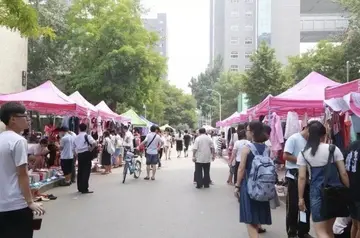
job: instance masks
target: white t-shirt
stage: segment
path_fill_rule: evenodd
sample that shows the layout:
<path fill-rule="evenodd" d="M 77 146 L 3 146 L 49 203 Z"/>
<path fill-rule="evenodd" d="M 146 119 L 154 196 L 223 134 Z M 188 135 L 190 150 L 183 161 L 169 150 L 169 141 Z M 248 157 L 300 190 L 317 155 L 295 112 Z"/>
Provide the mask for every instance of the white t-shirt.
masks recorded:
<path fill-rule="evenodd" d="M 74 152 L 73 154 L 74 148 L 74 141 L 75 137 L 67 133 L 60 139 L 60 146 L 62 149 L 61 148 L 60 158 L 63 159 L 73 159 L 74 157 Z"/>
<path fill-rule="evenodd" d="M 90 145 L 96 144 L 96 142 L 91 135 L 89 135 L 88 136 L 86 132 L 80 132 L 74 139 L 73 144 L 74 142 L 74 148 L 77 154 L 89 151 L 89 147 L 88 143 L 87 142 L 86 144 L 85 136 L 87 135 L 87 138 Z"/>
<path fill-rule="evenodd" d="M 147 146 L 146 153 L 149 154 L 154 155 L 158 154 L 158 148 L 161 147 L 163 142 L 160 136 L 153 132 L 150 132 L 146 137 L 144 141 L 145 143 L 146 148 Z M 149 145 L 150 141 L 152 143 Z"/>
<path fill-rule="evenodd" d="M 0 212 L 19 210 L 27 207 L 27 204 L 19 186 L 19 182 L 17 172 L 17 167 L 28 163 L 28 159 L 27 155 L 28 151 L 27 146 L 27 141 L 23 137 L 16 133 L 12 131 L 5 131 L 0 134 L 0 202 Z"/>
<path fill-rule="evenodd" d="M 248 140 L 244 139 L 240 140 L 237 140 L 234 145 L 234 148 L 232 149 L 236 150 L 236 156 L 235 158 L 236 162 L 240 162 L 241 160 L 241 152 L 244 147 L 250 143 Z"/>
<path fill-rule="evenodd" d="M 169 135 L 167 135 L 163 138 L 165 139 L 164 141 L 165 143 L 164 142 L 165 147 L 170 147 L 172 141 L 172 137 Z"/>
<path fill-rule="evenodd" d="M 118 133 L 115 137 L 116 143 L 116 148 L 121 148 L 123 145 L 123 139 Z"/>
<path fill-rule="evenodd" d="M 134 139 L 133 135 L 130 131 L 126 131 L 124 138 L 124 143 L 122 144 L 126 147 L 130 147 L 133 148 L 133 139 Z"/>
<path fill-rule="evenodd" d="M 196 162 L 199 163 L 210 163 L 212 160 L 212 150 L 214 149 L 214 145 L 212 139 L 208 136 L 206 134 L 202 134 L 196 138 L 193 146 L 193 150 L 196 150 Z"/>
<path fill-rule="evenodd" d="M 307 160 L 309 164 L 313 167 L 319 167 L 324 166 L 327 164 L 329 155 L 329 144 L 321 143 L 318 148 L 318 149 L 313 157 L 311 154 L 311 149 L 307 149 L 307 150 L 303 152 L 306 159 L 305 160 L 301 152 L 298 156 L 297 159 L 297 165 L 302 166 L 306 166 L 308 165 L 306 161 L 306 160 Z M 344 160 L 343 155 L 338 147 L 336 147 L 334 153 L 334 162 Z"/>

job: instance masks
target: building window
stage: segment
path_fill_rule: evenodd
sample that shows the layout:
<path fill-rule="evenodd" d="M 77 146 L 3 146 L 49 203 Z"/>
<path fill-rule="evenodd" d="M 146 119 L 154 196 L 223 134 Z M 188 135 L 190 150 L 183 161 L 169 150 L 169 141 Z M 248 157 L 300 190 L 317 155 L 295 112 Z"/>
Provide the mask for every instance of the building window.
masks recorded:
<path fill-rule="evenodd" d="M 252 66 L 250 65 L 245 65 L 244 69 L 246 70 L 250 70 Z"/>
<path fill-rule="evenodd" d="M 250 57 L 252 54 L 252 52 L 245 52 L 245 58 L 250 58 Z"/>
<path fill-rule="evenodd" d="M 241 1 L 239 0 L 230 0 L 232 4 L 233 3 L 239 3 Z"/>
<path fill-rule="evenodd" d="M 252 45 L 253 43 L 253 39 L 250 37 L 246 37 L 245 40 L 245 45 Z"/>
<path fill-rule="evenodd" d="M 246 25 L 245 28 L 246 31 L 253 31 L 253 25 Z"/>
<path fill-rule="evenodd" d="M 239 66 L 237 65 L 231 65 L 230 67 L 230 71 L 235 72 L 239 70 Z"/>
<path fill-rule="evenodd" d="M 235 18 L 240 16 L 240 15 L 239 11 L 232 11 L 231 13 L 231 17 Z"/>
<path fill-rule="evenodd" d="M 231 31 L 239 31 L 239 26 L 237 25 L 233 25 L 230 27 Z"/>
<path fill-rule="evenodd" d="M 162 24 L 165 22 L 161 21 L 158 23 Z"/>
<path fill-rule="evenodd" d="M 238 45 L 239 43 L 239 38 L 237 37 L 231 37 L 230 43 L 233 45 Z"/>
<path fill-rule="evenodd" d="M 239 56 L 239 55 L 238 51 L 231 51 L 231 53 L 230 57 L 233 58 L 238 58 Z"/>
<path fill-rule="evenodd" d="M 253 3 L 253 0 L 244 0 L 245 3 Z"/>
<path fill-rule="evenodd" d="M 246 11 L 245 14 L 246 17 L 251 17 L 253 15 L 252 11 Z"/>

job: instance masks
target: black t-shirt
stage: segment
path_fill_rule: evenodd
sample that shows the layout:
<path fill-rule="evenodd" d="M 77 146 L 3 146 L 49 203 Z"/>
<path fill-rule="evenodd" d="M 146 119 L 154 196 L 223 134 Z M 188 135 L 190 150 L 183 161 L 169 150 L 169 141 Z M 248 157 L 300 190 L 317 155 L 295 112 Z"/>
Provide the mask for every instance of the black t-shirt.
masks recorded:
<path fill-rule="evenodd" d="M 345 166 L 348 173 L 349 178 L 350 182 L 350 188 L 352 197 L 355 201 L 359 201 L 360 203 L 360 188 L 359 190 L 360 184 L 360 141 L 355 141 L 350 144 L 347 154 L 346 152 Z"/>
<path fill-rule="evenodd" d="M 184 140 L 184 144 L 188 146 L 190 144 L 191 136 L 189 134 L 185 134 L 183 138 Z"/>

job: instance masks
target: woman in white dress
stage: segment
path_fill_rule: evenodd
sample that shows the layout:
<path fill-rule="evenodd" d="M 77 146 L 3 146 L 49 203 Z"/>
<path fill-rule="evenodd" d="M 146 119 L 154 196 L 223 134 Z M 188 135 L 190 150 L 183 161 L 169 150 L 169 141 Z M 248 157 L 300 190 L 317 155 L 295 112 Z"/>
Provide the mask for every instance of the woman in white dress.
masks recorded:
<path fill-rule="evenodd" d="M 176 142 L 177 158 L 180 158 L 182 150 L 183 150 L 183 136 L 180 130 L 179 130 L 175 137 Z"/>

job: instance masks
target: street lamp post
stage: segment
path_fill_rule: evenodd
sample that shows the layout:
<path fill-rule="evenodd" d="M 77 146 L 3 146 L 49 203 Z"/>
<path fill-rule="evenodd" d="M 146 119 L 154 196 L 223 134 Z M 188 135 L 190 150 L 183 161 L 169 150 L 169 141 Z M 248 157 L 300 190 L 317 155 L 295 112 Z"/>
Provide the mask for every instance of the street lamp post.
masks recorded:
<path fill-rule="evenodd" d="M 347 82 L 349 82 L 349 77 L 350 63 L 348 60 L 346 63 L 346 72 Z"/>
<path fill-rule="evenodd" d="M 207 90 L 215 93 L 218 94 L 219 98 L 219 121 L 223 120 L 222 119 L 222 115 L 220 114 L 222 114 L 221 99 L 221 95 L 218 91 L 211 89 L 209 89 Z"/>

